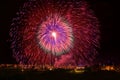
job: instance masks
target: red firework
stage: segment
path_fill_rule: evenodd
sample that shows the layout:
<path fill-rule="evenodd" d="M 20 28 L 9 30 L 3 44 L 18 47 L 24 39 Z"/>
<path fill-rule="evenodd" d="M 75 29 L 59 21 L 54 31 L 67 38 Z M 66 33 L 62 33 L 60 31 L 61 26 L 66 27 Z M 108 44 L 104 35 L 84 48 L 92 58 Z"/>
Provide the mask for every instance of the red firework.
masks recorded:
<path fill-rule="evenodd" d="M 99 48 L 99 27 L 97 18 L 94 16 L 93 12 L 85 1 L 69 0 L 61 1 L 63 0 L 31 0 L 27 2 L 26 2 L 19 12 L 17 12 L 17 17 L 13 19 L 13 24 L 12 22 L 11 27 L 10 34 L 12 43 L 11 47 L 13 50 L 13 55 L 19 63 L 26 64 L 41 64 L 39 65 L 47 64 L 51 64 L 55 66 L 72 64 L 73 65 L 89 65 L 94 64 L 93 60 L 94 60 L 97 53 L 98 53 L 97 48 Z"/>

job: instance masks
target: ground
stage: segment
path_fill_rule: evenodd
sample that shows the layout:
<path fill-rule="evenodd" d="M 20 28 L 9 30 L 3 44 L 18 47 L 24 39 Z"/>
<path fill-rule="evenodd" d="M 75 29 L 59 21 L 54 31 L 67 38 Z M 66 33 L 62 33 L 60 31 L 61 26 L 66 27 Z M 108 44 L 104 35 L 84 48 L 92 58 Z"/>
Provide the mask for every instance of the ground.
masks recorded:
<path fill-rule="evenodd" d="M 34 69 L 25 69 L 25 70 L 18 67 L 19 68 L 5 67 L 1 67 L 0 70 L 0 80 L 120 80 L 120 72 L 113 71 L 103 70 L 91 71 L 91 68 L 82 69 L 84 70 L 82 71 L 76 71 L 72 69 L 51 69 L 42 71 Z"/>

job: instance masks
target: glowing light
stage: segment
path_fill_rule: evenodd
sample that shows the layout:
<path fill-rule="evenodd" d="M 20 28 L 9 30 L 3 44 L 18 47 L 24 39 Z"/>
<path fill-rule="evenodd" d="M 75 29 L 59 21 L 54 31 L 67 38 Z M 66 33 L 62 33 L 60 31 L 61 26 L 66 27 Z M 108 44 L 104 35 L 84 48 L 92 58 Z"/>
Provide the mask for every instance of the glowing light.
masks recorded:
<path fill-rule="evenodd" d="M 84 71 L 85 67 L 77 67 L 74 69 L 75 73 L 83 73 L 85 70 Z"/>
<path fill-rule="evenodd" d="M 105 66 L 100 69 L 102 70 L 106 70 L 110 71 L 115 70 L 113 66 Z"/>
<path fill-rule="evenodd" d="M 52 35 L 55 39 L 55 41 L 57 36 L 56 32 L 52 32 Z"/>
<path fill-rule="evenodd" d="M 54 69 L 52 68 L 49 69 L 50 71 Z"/>
<path fill-rule="evenodd" d="M 83 67 L 76 67 L 76 68 L 70 71 L 70 73 L 76 73 L 76 74 L 80 73 L 84 73 L 85 72 L 85 68 Z"/>
<path fill-rule="evenodd" d="M 74 69 L 75 73 L 83 73 L 84 71 L 85 70 Z"/>

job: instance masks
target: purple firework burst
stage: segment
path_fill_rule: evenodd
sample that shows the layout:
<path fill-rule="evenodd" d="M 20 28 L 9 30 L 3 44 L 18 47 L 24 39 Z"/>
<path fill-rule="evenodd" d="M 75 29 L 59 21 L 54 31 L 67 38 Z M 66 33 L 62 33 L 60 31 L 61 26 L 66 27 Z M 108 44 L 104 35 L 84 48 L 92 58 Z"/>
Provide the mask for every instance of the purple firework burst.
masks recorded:
<path fill-rule="evenodd" d="M 58 18 L 60 17 L 53 15 L 53 17 L 51 16 L 52 17 L 48 17 L 47 21 L 43 22 L 39 28 L 38 31 L 37 36 L 38 34 L 38 41 L 40 45 L 40 47 L 44 49 L 46 51 L 48 51 L 48 53 L 52 53 L 54 55 L 61 55 L 63 53 L 67 53 L 65 52 L 69 51 L 70 48 L 72 48 L 73 44 L 72 45 L 73 39 L 72 30 L 69 24 L 70 23 L 65 23 L 68 21 L 64 21 L 66 20 L 61 18 L 63 17 Z"/>

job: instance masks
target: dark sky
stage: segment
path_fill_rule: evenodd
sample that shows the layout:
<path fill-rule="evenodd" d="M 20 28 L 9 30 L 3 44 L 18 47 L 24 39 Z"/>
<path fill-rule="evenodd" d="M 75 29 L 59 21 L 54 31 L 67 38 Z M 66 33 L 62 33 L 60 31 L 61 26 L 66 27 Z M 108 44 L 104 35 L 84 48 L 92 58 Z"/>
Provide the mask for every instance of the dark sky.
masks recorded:
<path fill-rule="evenodd" d="M 119 26 L 114 26 L 117 24 L 116 21 L 117 20 L 115 16 L 116 16 L 116 12 L 115 9 L 116 9 L 114 5 L 115 5 L 114 0 L 87 0 L 89 3 L 91 7 L 91 9 L 93 9 L 95 13 L 100 22 L 101 28 L 100 26 L 101 35 L 101 39 L 100 43 L 101 43 L 100 53 L 98 57 L 98 59 L 104 63 L 120 63 L 119 61 L 120 57 L 120 49 L 119 45 L 120 37 L 119 39 L 120 35 Z M 18 11 L 20 6 L 22 5 L 25 0 L 1 0 L 0 3 L 0 63 L 16 63 L 15 59 L 13 58 L 12 57 L 12 50 L 10 48 L 10 43 L 6 41 L 9 39 L 9 31 L 11 22 L 13 17 L 15 17 L 16 12 Z"/>

